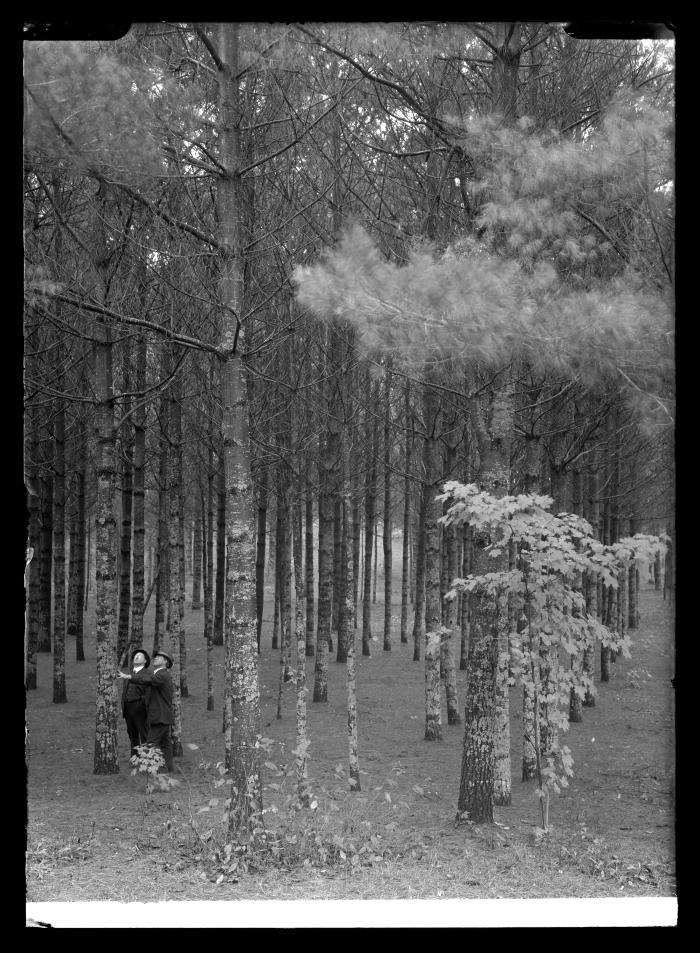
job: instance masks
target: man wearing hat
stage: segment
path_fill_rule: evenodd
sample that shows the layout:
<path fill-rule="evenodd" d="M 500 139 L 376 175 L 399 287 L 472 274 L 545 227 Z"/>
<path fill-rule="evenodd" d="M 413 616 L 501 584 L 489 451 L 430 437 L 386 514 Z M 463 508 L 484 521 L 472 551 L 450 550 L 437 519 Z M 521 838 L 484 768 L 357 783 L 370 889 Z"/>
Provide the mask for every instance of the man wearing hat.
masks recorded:
<path fill-rule="evenodd" d="M 119 673 L 119 677 L 139 685 L 150 686 L 147 714 L 148 728 L 146 743 L 150 745 L 158 745 L 165 760 L 166 771 L 170 772 L 174 770 L 170 732 L 174 720 L 172 707 L 173 685 L 169 671 L 173 663 L 172 657 L 160 649 L 153 658 L 151 667 L 132 674 Z"/>
<path fill-rule="evenodd" d="M 125 680 L 122 688 L 121 701 L 122 714 L 126 721 L 126 726 L 131 744 L 131 756 L 136 755 L 136 747 L 145 743 L 147 738 L 147 709 L 151 689 L 149 685 L 145 685 L 129 680 Z M 131 670 L 133 674 L 143 671 L 150 663 L 150 657 L 144 649 L 138 648 L 131 655 Z"/>

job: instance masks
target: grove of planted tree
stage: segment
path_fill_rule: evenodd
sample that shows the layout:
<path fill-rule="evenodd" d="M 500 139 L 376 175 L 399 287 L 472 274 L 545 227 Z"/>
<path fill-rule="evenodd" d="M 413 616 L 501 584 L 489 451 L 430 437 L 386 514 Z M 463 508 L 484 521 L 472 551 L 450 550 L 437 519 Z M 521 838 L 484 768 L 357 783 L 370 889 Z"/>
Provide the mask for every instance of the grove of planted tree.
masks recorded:
<path fill-rule="evenodd" d="M 309 806 L 307 706 L 327 703 L 329 664 L 347 666 L 348 784 L 361 790 L 354 659 L 409 644 L 425 673 L 424 725 L 415 740 L 439 744 L 445 731 L 464 731 L 461 775 L 455 778 L 455 813 L 469 823 L 492 822 L 494 804 L 508 804 L 514 782 L 537 778 L 545 830 L 549 798 L 573 773 L 565 731 L 596 703 L 595 671 L 606 681 L 617 653 L 629 653 L 637 620 L 640 573 L 670 598 L 674 587 L 673 328 L 673 66 L 667 44 L 571 38 L 557 25 L 514 22 L 458 24 L 137 24 L 114 42 L 37 42 L 26 45 L 24 184 L 25 312 L 25 462 L 28 520 L 25 684 L 37 688 L 37 652 L 53 654 L 53 702 L 67 705 L 66 656 L 82 663 L 87 630 L 96 636 L 95 774 L 119 773 L 117 671 L 135 647 L 165 648 L 174 658 L 176 758 L 187 742 L 188 650 L 203 637 L 208 651 L 207 709 L 221 711 L 231 834 L 258 822 L 263 806 L 258 658 L 263 618 L 273 620 L 272 646 L 280 658 L 277 718 L 296 718 L 296 785 L 299 806 Z M 523 763 L 511 765 L 509 699 L 517 685 L 523 704 Z M 215 645 L 225 646 L 225 693 L 215 697 L 212 657 Z M 185 631 L 185 602 L 202 615 L 199 629 Z M 371 605 L 383 601 L 381 631 L 373 631 Z M 144 632 L 144 612 L 153 599 L 155 628 Z M 89 587 L 94 586 L 95 619 L 85 617 Z"/>

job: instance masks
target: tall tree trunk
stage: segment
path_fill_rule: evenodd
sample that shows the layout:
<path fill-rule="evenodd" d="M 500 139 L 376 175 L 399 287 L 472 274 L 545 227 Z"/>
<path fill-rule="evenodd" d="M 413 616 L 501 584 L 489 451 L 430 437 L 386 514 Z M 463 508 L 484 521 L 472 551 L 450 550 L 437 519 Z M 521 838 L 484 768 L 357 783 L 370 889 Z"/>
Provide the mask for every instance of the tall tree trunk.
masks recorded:
<path fill-rule="evenodd" d="M 639 613 L 638 604 L 639 582 L 639 572 L 635 563 L 633 562 L 628 571 L 628 614 L 627 618 L 629 630 L 638 628 L 638 619 Z M 638 532 L 636 515 L 630 516 L 629 535 L 632 537 Z"/>
<path fill-rule="evenodd" d="M 275 512 L 275 531 L 274 538 L 275 542 L 274 551 L 274 590 L 273 599 L 274 603 L 273 612 L 273 625 L 271 645 L 272 650 L 279 649 L 280 614 L 280 579 L 281 573 L 279 561 L 281 557 L 281 549 L 279 533 L 278 511 L 276 503 Z"/>
<path fill-rule="evenodd" d="M 361 788 L 358 752 L 357 713 L 355 658 L 355 627 L 350 621 L 353 616 L 353 569 L 352 546 L 345 545 L 345 611 L 347 635 L 346 687 L 347 691 L 347 718 L 349 761 L 349 783 L 352 791 L 359 792 Z M 343 507 L 344 525 L 349 526 L 351 519 L 350 456 L 349 441 L 346 436 L 343 442 Z"/>
<path fill-rule="evenodd" d="M 470 623 L 470 605 L 469 592 L 465 589 L 461 594 L 460 627 L 460 670 L 467 670 Z M 471 573 L 472 531 L 468 524 L 463 531 L 462 562 L 462 579 Z"/>
<path fill-rule="evenodd" d="M 328 329 L 330 355 L 329 359 L 328 408 L 324 450 L 319 456 L 319 523 L 318 568 L 319 588 L 318 597 L 317 646 L 313 699 L 314 703 L 328 701 L 327 673 L 328 654 L 332 649 L 331 629 L 332 621 L 332 597 L 334 566 L 334 540 L 335 504 L 339 494 L 339 477 L 341 442 L 340 402 L 338 377 L 342 363 L 342 356 L 339 325 L 331 324 Z"/>
<path fill-rule="evenodd" d="M 352 531 L 351 518 L 347 523 L 345 509 L 341 495 L 341 522 L 342 526 L 341 539 L 340 574 L 338 578 L 338 591 L 341 602 L 338 619 L 338 631 L 336 661 L 340 663 L 347 663 L 348 627 L 353 625 L 353 615 L 348 616 L 347 609 L 348 595 L 345 590 L 347 579 L 346 565 L 349 551 L 349 557 L 352 561 L 352 540 L 351 535 Z M 344 448 L 348 436 L 344 434 L 341 438 Z M 352 602 L 352 592 L 349 598 Z M 345 489 L 341 487 L 341 494 Z"/>
<path fill-rule="evenodd" d="M 436 430 L 439 410 L 435 390 L 426 382 L 423 397 L 425 438 L 423 456 L 426 486 L 425 507 L 425 733 L 424 740 L 437 741 L 442 740 L 441 717 L 440 665 L 440 648 L 442 632 L 440 585 L 439 519 L 441 515 L 441 505 L 436 499 L 439 487 L 438 446 Z"/>
<path fill-rule="evenodd" d="M 40 502 L 40 539 L 39 562 L 40 598 L 40 623 L 38 643 L 37 647 L 39 652 L 51 652 L 52 616 L 52 584 L 53 538 L 52 524 L 53 518 L 53 488 L 54 484 L 53 475 L 45 473 L 40 480 L 41 493 Z"/>
<path fill-rule="evenodd" d="M 282 719 L 283 685 L 292 679 L 290 664 L 291 642 L 291 572 L 290 491 L 290 476 L 287 462 L 282 458 L 278 464 L 277 485 L 277 549 L 279 577 L 280 625 L 281 630 L 280 665 L 277 719 Z M 286 444 L 281 450 L 288 451 Z"/>
<path fill-rule="evenodd" d="M 161 396 L 160 409 L 161 430 L 159 436 L 158 488 L 158 547 L 155 574 L 156 574 L 156 593 L 153 656 L 162 646 L 166 620 L 165 610 L 168 599 L 169 581 L 169 561 L 170 563 L 168 520 L 169 515 L 168 482 L 169 451 L 167 438 L 162 426 L 167 419 L 168 409 L 167 397 Z M 164 348 L 160 375 L 165 379 L 168 374 L 168 366 L 166 352 Z"/>
<path fill-rule="evenodd" d="M 169 504 L 168 523 L 169 564 L 168 611 L 168 649 L 173 659 L 171 673 L 173 684 L 173 722 L 171 732 L 173 756 L 181 756 L 183 752 L 182 745 L 181 676 L 180 610 L 181 586 L 180 561 L 181 557 L 180 538 L 180 485 L 181 469 L 179 463 L 179 453 L 181 441 L 181 408 L 177 386 L 173 381 L 171 385 L 168 411 L 167 434 L 170 450 L 168 457 L 168 500 Z M 176 366 L 176 358 L 174 352 L 171 356 L 171 366 Z"/>
<path fill-rule="evenodd" d="M 464 742 L 458 808 L 460 814 L 466 813 L 473 823 L 492 822 L 494 797 L 496 784 L 495 769 L 497 749 L 499 771 L 498 784 L 499 798 L 510 788 L 510 759 L 503 749 L 503 734 L 495 735 L 496 706 L 503 706 L 503 698 L 498 699 L 498 677 L 505 667 L 498 662 L 505 649 L 502 632 L 507 620 L 507 598 L 497 600 L 483 591 L 475 590 L 470 597 L 470 633 L 467 675 Z M 480 406 L 474 405 L 473 420 L 479 444 L 480 458 L 479 487 L 499 497 L 508 493 L 510 478 L 510 441 L 512 432 L 514 406 L 512 385 L 507 381 L 501 388 L 492 392 L 486 421 L 482 421 Z M 494 559 L 488 552 L 489 538 L 481 533 L 474 535 L 472 553 L 472 572 L 476 575 L 507 570 L 508 552 Z"/>
<path fill-rule="evenodd" d="M 307 727 L 307 714 L 306 661 L 308 632 L 304 618 L 305 596 L 304 574 L 302 563 L 302 520 L 300 487 L 298 487 L 294 508 L 293 533 L 293 555 L 295 599 L 296 691 L 296 710 L 295 757 L 297 800 L 300 807 L 308 807 L 310 803 L 307 766 L 309 741 Z M 311 526 L 313 547 L 313 526 Z"/>
<path fill-rule="evenodd" d="M 227 171 L 218 178 L 217 205 L 219 221 L 220 299 L 224 305 L 221 350 L 226 356 L 222 361 L 222 392 L 226 501 L 226 537 L 231 585 L 226 607 L 226 705 L 230 706 L 231 720 L 225 738 L 226 749 L 231 754 L 227 764 L 232 780 L 229 826 L 231 833 L 257 822 L 262 810 L 262 785 L 260 775 L 260 705 L 258 675 L 254 525 L 248 399 L 243 361 L 245 350 L 245 327 L 236 316 L 244 314 L 244 287 L 243 182 L 238 172 L 241 155 L 239 138 L 242 115 L 239 89 L 238 24 L 218 24 L 220 69 L 219 74 L 219 130 L 220 162 Z"/>
<path fill-rule="evenodd" d="M 65 548 L 65 404 L 63 398 L 56 398 L 54 405 L 54 440 L 55 446 L 54 461 L 53 526 L 53 597 L 54 601 L 53 622 L 53 703 L 63 703 L 67 702 L 65 663 L 66 599 Z M 63 358 L 63 348 L 60 336 L 56 336 L 55 355 L 57 374 L 57 389 L 61 393 L 64 389 Z"/>
<path fill-rule="evenodd" d="M 259 474 L 257 498 L 256 566 L 256 588 L 257 640 L 258 652 L 260 652 L 262 627 L 264 607 L 266 537 L 268 494 L 268 468 L 261 464 L 259 468 Z"/>
<path fill-rule="evenodd" d="M 133 492 L 133 468 L 134 440 L 131 420 L 127 417 L 120 426 L 121 444 L 121 523 L 120 546 L 119 609 L 117 650 L 120 660 L 128 658 L 131 598 L 132 558 L 131 538 L 132 534 Z M 130 337 L 124 341 L 123 368 L 123 386 L 125 392 L 131 392 L 131 356 Z M 124 417 L 131 410 L 131 398 L 125 397 L 119 410 Z"/>
<path fill-rule="evenodd" d="M 384 501 L 383 524 L 384 580 L 384 616 L 383 651 L 391 651 L 392 603 L 392 507 L 391 484 L 391 366 L 387 360 L 384 408 Z"/>
<path fill-rule="evenodd" d="M 226 503 L 227 499 L 226 490 L 225 451 L 222 446 L 218 455 L 217 484 L 217 519 L 216 552 L 215 601 L 213 640 L 215 645 L 223 645 L 224 639 L 225 592 L 226 584 L 226 560 L 227 556 L 226 545 L 226 528 L 227 522 Z"/>
<path fill-rule="evenodd" d="M 413 656 L 413 661 L 419 661 L 421 657 L 421 647 L 425 630 L 425 571 L 426 563 L 425 559 L 426 537 L 426 504 L 429 488 L 427 483 L 423 482 L 420 487 L 420 501 L 417 534 L 415 566 L 415 592 L 413 638 L 414 649 Z"/>
<path fill-rule="evenodd" d="M 179 574 L 178 611 L 180 620 L 179 627 L 180 662 L 180 687 L 181 697 L 189 697 L 187 673 L 186 630 L 184 621 L 185 607 L 186 573 L 185 538 L 185 503 L 181 425 L 181 406 L 178 389 L 178 411 L 180 416 L 179 429 L 179 438 L 176 450 L 177 478 L 178 482 L 179 504 L 178 535 L 178 566 Z"/>
<path fill-rule="evenodd" d="M 37 456 L 38 442 L 36 430 L 38 415 L 33 408 L 27 412 L 26 428 L 27 434 L 25 446 L 25 480 L 27 487 L 28 531 L 28 548 L 31 552 L 31 559 L 25 571 L 26 623 L 25 684 L 26 690 L 35 690 L 37 686 L 37 650 L 40 622 L 40 583 L 39 576 L 40 556 L 40 501 L 39 494 L 41 487 L 37 474 Z"/>
<path fill-rule="evenodd" d="M 404 459 L 405 476 L 404 483 L 404 500 L 402 538 L 402 571 L 401 604 L 400 641 L 404 644 L 408 644 L 408 624 L 410 589 L 410 547 L 411 525 L 411 481 L 410 476 L 411 462 L 412 434 L 407 427 L 410 416 L 410 384 L 407 379 L 405 387 L 405 417 L 406 435 Z"/>
<path fill-rule="evenodd" d="M 314 538 L 313 515 L 313 497 L 309 465 L 306 472 L 305 493 L 305 587 L 306 609 L 306 657 L 313 657 L 315 653 L 314 644 L 315 587 L 314 568 Z"/>
<path fill-rule="evenodd" d="M 331 631 L 337 632 L 339 628 L 341 611 L 343 602 L 342 591 L 343 560 L 342 547 L 343 526 L 342 519 L 342 501 L 338 495 L 333 500 L 333 555 L 332 614 Z"/>
<path fill-rule="evenodd" d="M 213 661 L 214 589 L 214 521 L 215 499 L 215 476 L 213 441 L 213 429 L 210 421 L 209 425 L 207 482 L 206 499 L 206 573 L 204 591 L 205 632 L 207 667 L 207 711 L 214 711 L 214 665 Z"/>
<path fill-rule="evenodd" d="M 598 472 L 595 457 L 591 460 L 591 468 L 588 478 L 588 484 L 586 517 L 592 528 L 594 539 L 600 539 L 600 512 L 598 490 Z M 598 596 L 599 580 L 597 576 L 589 572 L 586 576 L 586 613 L 595 619 L 598 614 Z M 585 646 L 583 657 L 583 672 L 592 682 L 595 674 L 595 644 Z M 583 701 L 583 707 L 595 707 L 595 697 L 591 690 L 587 689 Z"/>
<path fill-rule="evenodd" d="M 445 678 L 445 687 L 447 710 L 447 725 L 456 725 L 461 724 L 457 695 L 456 670 L 454 656 L 454 635 L 457 630 L 457 613 L 458 603 L 456 598 L 444 601 L 446 610 L 445 623 L 446 631 L 443 637 L 443 658 Z M 457 562 L 458 556 L 456 531 L 454 527 L 444 527 L 447 547 L 447 561 L 449 586 L 457 576 Z"/>
<path fill-rule="evenodd" d="M 193 570 L 192 594 L 191 607 L 192 611 L 201 611 L 202 607 L 202 576 L 203 548 L 202 513 L 199 506 L 195 505 L 194 509 L 193 526 L 193 554 L 192 558 Z"/>
<path fill-rule="evenodd" d="M 359 591 L 360 563 L 362 539 L 361 535 L 362 525 L 362 514 L 360 500 L 360 468 L 355 466 L 352 473 L 353 489 L 352 514 L 352 538 L 353 580 L 353 627 L 357 629 L 357 607 Z"/>
<path fill-rule="evenodd" d="M 38 523 L 38 499 L 34 494 L 28 496 L 29 527 L 27 557 L 30 561 L 25 570 L 25 596 L 26 600 L 25 621 L 26 642 L 25 649 L 25 690 L 33 690 L 37 689 L 37 643 L 39 620 L 38 596 L 39 592 L 38 579 L 38 540 L 39 536 Z"/>
<path fill-rule="evenodd" d="M 142 647 L 144 638 L 143 622 L 145 591 L 145 473 L 146 451 L 146 407 L 139 400 L 133 414 L 134 441 L 133 452 L 133 574 L 131 600 L 131 632 L 130 645 L 132 650 Z M 136 348 L 136 392 L 145 391 L 147 367 L 147 344 L 145 335 L 141 334 L 137 337 Z"/>
<path fill-rule="evenodd" d="M 95 422 L 97 453 L 95 466 L 97 483 L 96 514 L 96 636 L 97 678 L 94 774 L 115 774 L 119 772 L 117 749 L 117 700 L 115 680 L 117 608 L 115 483 L 116 457 L 114 418 L 114 398 L 111 330 L 105 319 L 98 316 L 94 324 L 96 338 L 94 391 L 97 399 Z M 100 187 L 100 209 L 94 209 L 94 263 L 97 279 L 95 290 L 99 301 L 104 302 L 107 285 L 106 273 L 108 256 L 104 224 L 105 203 L 101 196 L 104 186 Z"/>
<path fill-rule="evenodd" d="M 376 479 L 377 473 L 376 462 L 377 424 L 376 419 L 371 426 L 368 414 L 366 437 L 368 448 L 367 456 L 369 463 L 366 471 L 365 484 L 365 529 L 364 562 L 362 605 L 363 618 L 362 635 L 362 655 L 369 658 L 371 654 L 370 644 L 372 639 L 371 624 L 371 594 L 372 550 L 374 534 L 376 499 Z M 373 388 L 375 400 L 377 384 Z"/>

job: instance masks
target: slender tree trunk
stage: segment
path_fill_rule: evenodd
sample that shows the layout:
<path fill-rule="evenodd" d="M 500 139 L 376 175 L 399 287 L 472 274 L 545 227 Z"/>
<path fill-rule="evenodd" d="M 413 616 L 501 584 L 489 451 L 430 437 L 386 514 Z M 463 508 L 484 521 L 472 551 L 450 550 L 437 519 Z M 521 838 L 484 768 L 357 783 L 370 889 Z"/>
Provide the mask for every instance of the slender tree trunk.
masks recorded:
<path fill-rule="evenodd" d="M 63 703 L 67 702 L 65 662 L 66 600 L 65 542 L 65 404 L 62 398 L 56 398 L 54 405 L 54 440 L 55 446 L 54 461 L 53 526 L 53 597 L 54 601 L 53 622 L 53 703 Z M 61 393 L 64 389 L 63 358 L 63 348 L 60 337 L 57 337 L 55 355 L 57 374 L 57 389 Z"/>
<path fill-rule="evenodd" d="M 405 391 L 405 411 L 406 437 L 404 459 L 405 474 L 404 487 L 404 499 L 402 541 L 402 572 L 401 605 L 400 640 L 402 644 L 408 644 L 408 624 L 410 589 L 410 547 L 411 525 L 411 481 L 409 476 L 411 467 L 412 434 L 408 431 L 408 423 L 410 416 L 410 383 L 406 380 Z"/>
<path fill-rule="evenodd" d="M 119 615 L 117 645 L 117 651 L 120 659 L 125 661 L 128 656 L 131 598 L 132 560 L 131 537 L 132 539 L 134 437 L 131 420 L 127 417 L 121 425 L 121 518 L 119 596 Z M 128 393 L 132 390 L 130 337 L 124 341 L 123 368 L 123 381 L 124 391 Z M 125 397 L 120 408 L 120 414 L 125 415 L 131 410 L 131 398 Z"/>
<path fill-rule="evenodd" d="M 161 424 L 161 432 L 159 438 L 158 518 L 158 551 L 156 569 L 156 593 L 153 655 L 162 647 L 163 635 L 166 621 L 165 612 L 169 582 L 169 571 L 168 516 L 169 512 L 168 491 L 168 468 L 169 454 L 168 443 Z M 162 422 L 166 420 L 168 411 L 167 398 L 162 397 L 160 404 L 160 418 Z M 163 377 L 167 376 L 167 361 L 164 355 L 161 371 Z"/>
<path fill-rule="evenodd" d="M 342 501 L 338 495 L 333 501 L 333 571 L 332 602 L 332 617 L 331 630 L 337 632 L 339 627 L 342 604 L 342 571 L 343 565 L 342 542 L 343 529 L 342 520 Z"/>
<path fill-rule="evenodd" d="M 29 531 L 28 544 L 33 553 L 27 572 L 27 611 L 27 640 L 25 684 L 26 690 L 35 690 L 37 686 L 37 646 L 40 617 L 39 608 L 40 591 L 39 586 L 39 502 L 37 494 L 28 495 L 29 525 Z"/>
<path fill-rule="evenodd" d="M 218 457 L 217 486 L 217 526 L 216 549 L 215 602 L 213 641 L 215 645 L 222 645 L 224 640 L 225 585 L 226 575 L 226 560 L 227 556 L 226 547 L 226 477 L 224 456 L 225 452 L 222 447 Z"/>
<path fill-rule="evenodd" d="M 134 441 L 133 452 L 133 574 L 131 600 L 131 635 L 130 642 L 131 650 L 142 647 L 144 639 L 143 619 L 145 608 L 145 474 L 146 452 L 146 407 L 138 401 L 133 414 Z M 147 343 L 145 334 L 139 334 L 136 344 L 136 389 L 139 393 L 145 390 L 147 369 Z"/>
<path fill-rule="evenodd" d="M 372 639 L 371 624 L 371 598 L 372 550 L 374 534 L 376 498 L 376 460 L 377 428 L 376 419 L 372 427 L 368 418 L 366 438 L 369 449 L 368 453 L 369 465 L 366 471 L 365 484 L 365 525 L 364 568 L 362 602 L 363 619 L 362 636 L 362 655 L 369 658 L 371 654 L 370 644 Z M 373 389 L 376 397 L 376 384 Z"/>
<path fill-rule="evenodd" d="M 116 460 L 112 350 L 111 330 L 105 319 L 98 316 L 94 325 L 96 341 L 94 390 L 97 400 L 95 419 L 97 450 L 95 467 L 97 483 L 96 514 L 96 650 L 97 679 L 94 774 L 115 774 L 119 772 L 117 744 L 117 698 L 114 674 L 117 642 L 117 609 L 115 480 Z M 104 202 L 98 199 L 102 208 L 95 210 L 93 247 L 95 270 L 97 274 L 96 291 L 99 300 L 104 301 L 107 284 L 106 271 L 108 258 L 104 225 Z"/>
<path fill-rule="evenodd" d="M 470 593 L 465 589 L 461 594 L 460 643 L 460 670 L 467 670 L 467 665 L 470 625 Z M 462 561 L 462 577 L 464 578 L 471 573 L 472 528 L 468 525 L 464 527 L 463 536 Z"/>
<path fill-rule="evenodd" d="M 427 483 L 423 483 L 420 488 L 420 500 L 415 563 L 415 592 L 413 638 L 414 649 L 413 656 L 413 661 L 420 661 L 421 655 L 421 645 L 424 637 L 425 611 L 425 579 L 426 563 L 425 559 L 426 539 L 426 502 L 429 488 Z"/>
<path fill-rule="evenodd" d="M 183 476 L 183 458 L 181 428 L 181 404 L 179 398 L 179 384 L 178 387 L 178 412 L 180 416 L 179 425 L 179 438 L 176 450 L 176 456 L 179 504 L 178 533 L 178 555 L 179 587 L 177 607 L 180 619 L 179 628 L 180 662 L 180 689 L 181 697 L 189 697 L 187 673 L 186 630 L 184 621 L 185 611 L 186 569 L 185 540 L 185 498 Z"/>
<path fill-rule="evenodd" d="M 586 517 L 592 528 L 594 538 L 599 538 L 600 532 L 600 514 L 598 492 L 598 473 L 595 459 L 592 459 L 588 480 L 588 487 Z M 598 614 L 598 595 L 599 581 L 596 575 L 587 572 L 585 581 L 586 587 L 586 611 L 589 616 L 596 618 Z M 583 655 L 583 673 L 593 682 L 595 671 L 595 644 L 590 644 L 585 647 Z M 587 689 L 582 703 L 584 707 L 595 707 L 595 697 L 591 690 Z"/>
<path fill-rule="evenodd" d="M 345 519 L 345 508 L 341 498 L 341 522 L 342 526 L 341 545 L 340 574 L 338 580 L 338 587 L 339 597 L 341 601 L 338 620 L 338 631 L 336 661 L 345 664 L 347 659 L 348 628 L 353 622 L 352 613 L 349 618 L 346 610 L 348 594 L 344 591 L 347 579 L 346 566 L 349 550 L 349 557 L 352 561 L 352 539 L 348 537 L 352 533 L 351 518 L 349 524 Z M 341 439 L 344 443 L 347 438 L 344 434 Z M 349 597 L 352 601 L 352 592 Z"/>
<path fill-rule="evenodd" d="M 436 433 L 438 412 L 435 390 L 426 383 L 423 396 L 425 437 L 424 446 L 424 463 L 426 486 L 425 509 L 425 733 L 424 740 L 437 741 L 442 740 L 441 717 L 440 667 L 440 647 L 442 632 L 440 585 L 439 519 L 441 515 L 441 507 L 435 498 L 438 492 L 439 475 L 438 464 L 438 446 Z"/>
<path fill-rule="evenodd" d="M 392 507 L 391 484 L 391 367 L 387 361 L 386 374 L 384 412 L 384 502 L 383 525 L 384 581 L 384 616 L 383 651 L 391 651 L 392 603 Z"/>
<path fill-rule="evenodd" d="M 171 386 L 168 412 L 167 435 L 170 446 L 168 458 L 168 494 L 169 510 L 168 527 L 169 563 L 168 594 L 168 649 L 173 659 L 171 673 L 173 684 L 173 723 L 171 731 L 173 757 L 182 756 L 181 662 L 180 617 L 181 584 L 180 565 L 180 481 L 179 451 L 181 440 L 181 409 L 177 387 L 174 382 Z M 173 353 L 171 359 L 171 366 L 175 366 L 176 359 Z"/>
<path fill-rule="evenodd" d="M 44 475 L 40 481 L 41 489 L 40 512 L 41 525 L 40 530 L 39 570 L 40 588 L 40 623 L 38 645 L 38 652 L 51 652 L 52 616 L 52 585 L 53 539 L 52 523 L 53 515 L 53 492 L 54 481 L 52 475 Z"/>
<path fill-rule="evenodd" d="M 333 505 L 332 492 L 329 482 L 331 478 L 327 461 L 331 455 L 327 436 L 323 462 L 319 459 L 319 475 L 320 479 L 319 496 L 318 570 L 318 608 L 315 674 L 313 697 L 313 702 L 324 702 L 328 701 L 327 686 L 327 672 L 331 619 L 332 579 L 333 565 Z"/>
<path fill-rule="evenodd" d="M 215 475 L 213 443 L 213 430 L 210 422 L 209 429 L 206 510 L 206 548 L 205 552 L 206 572 L 204 590 L 205 630 L 207 668 L 207 711 L 214 711 L 214 664 L 213 660 L 214 590 L 214 544 Z"/>
<path fill-rule="evenodd" d="M 347 658 L 346 667 L 347 713 L 349 763 L 349 784 L 352 791 L 359 792 L 361 788 L 358 752 L 357 712 L 355 658 L 355 628 L 349 621 L 353 615 L 353 567 L 352 546 L 345 545 L 345 611 L 347 634 Z M 344 522 L 347 527 L 351 520 L 350 457 L 349 442 L 346 437 L 343 442 L 343 497 Z"/>
<path fill-rule="evenodd" d="M 292 678 L 290 666 L 291 638 L 291 552 L 289 474 L 288 465 L 284 460 L 280 460 L 278 467 L 277 514 L 277 551 L 279 571 L 279 594 L 281 633 L 280 667 L 277 718 L 282 719 L 283 685 Z M 284 450 L 288 449 L 285 445 Z"/>
<path fill-rule="evenodd" d="M 202 518 L 201 507 L 195 506 L 193 530 L 193 553 L 192 557 L 193 571 L 192 596 L 191 607 L 192 611 L 201 611 L 202 607 L 202 581 L 203 543 Z"/>
<path fill-rule="evenodd" d="M 307 728 L 307 712 L 306 661 L 308 632 L 304 618 L 305 595 L 304 588 L 304 576 L 302 564 L 302 525 L 301 498 L 298 494 L 294 508 L 293 549 L 295 599 L 296 691 L 296 729 L 295 762 L 298 805 L 303 808 L 308 807 L 310 803 L 307 766 L 309 742 Z M 313 546 L 313 526 L 311 526 Z"/>
<path fill-rule="evenodd" d="M 314 561 L 313 496 L 309 468 L 307 468 L 305 490 L 305 586 L 306 608 L 306 657 L 313 657 L 315 653 L 314 640 L 315 592 Z"/>
<path fill-rule="evenodd" d="M 374 548 L 373 579 L 372 577 L 372 603 L 376 605 L 377 597 L 377 585 L 378 563 L 378 525 L 375 521 L 373 542 Z"/>
<path fill-rule="evenodd" d="M 638 605 L 639 581 L 639 572 L 635 563 L 632 563 L 628 571 L 628 612 L 627 619 L 629 630 L 638 628 L 638 618 L 639 614 Z M 635 516 L 630 517 L 629 535 L 632 537 L 637 533 L 637 521 Z"/>
<path fill-rule="evenodd" d="M 360 471 L 356 465 L 353 469 L 352 539 L 353 579 L 353 627 L 357 629 L 357 609 L 359 586 L 361 546 L 362 542 L 361 529 L 360 483 Z"/>
<path fill-rule="evenodd" d="M 268 471 L 266 466 L 262 465 L 259 468 L 259 478 L 257 498 L 257 523 L 256 546 L 256 602 L 257 624 L 257 645 L 259 654 L 261 645 L 261 632 L 264 610 L 265 567 L 267 513 L 268 495 Z"/>
<path fill-rule="evenodd" d="M 461 724 L 457 694 L 456 670 L 454 656 L 454 635 L 457 630 L 457 613 L 458 603 L 456 598 L 449 600 L 445 600 L 445 626 L 446 630 L 443 637 L 443 658 L 445 678 L 445 687 L 447 710 L 447 725 L 456 725 Z M 446 539 L 448 576 L 451 583 L 457 575 L 457 542 L 456 531 L 454 527 L 444 527 Z"/>

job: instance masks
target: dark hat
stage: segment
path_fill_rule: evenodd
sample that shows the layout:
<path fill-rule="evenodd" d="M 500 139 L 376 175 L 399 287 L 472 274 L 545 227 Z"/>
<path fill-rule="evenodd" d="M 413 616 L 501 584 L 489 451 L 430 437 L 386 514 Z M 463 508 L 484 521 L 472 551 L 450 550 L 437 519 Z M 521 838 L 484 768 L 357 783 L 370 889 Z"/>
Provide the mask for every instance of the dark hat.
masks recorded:
<path fill-rule="evenodd" d="M 131 657 L 131 663 L 133 666 L 133 660 L 135 655 L 139 653 L 144 654 L 146 661 L 146 666 L 150 665 L 150 657 L 148 653 L 145 649 L 141 648 L 137 648 L 132 652 Z"/>
<path fill-rule="evenodd" d="M 154 654 L 154 659 L 159 656 L 166 660 L 167 668 L 171 668 L 173 664 L 173 660 L 171 656 L 165 651 L 160 650 Z"/>

